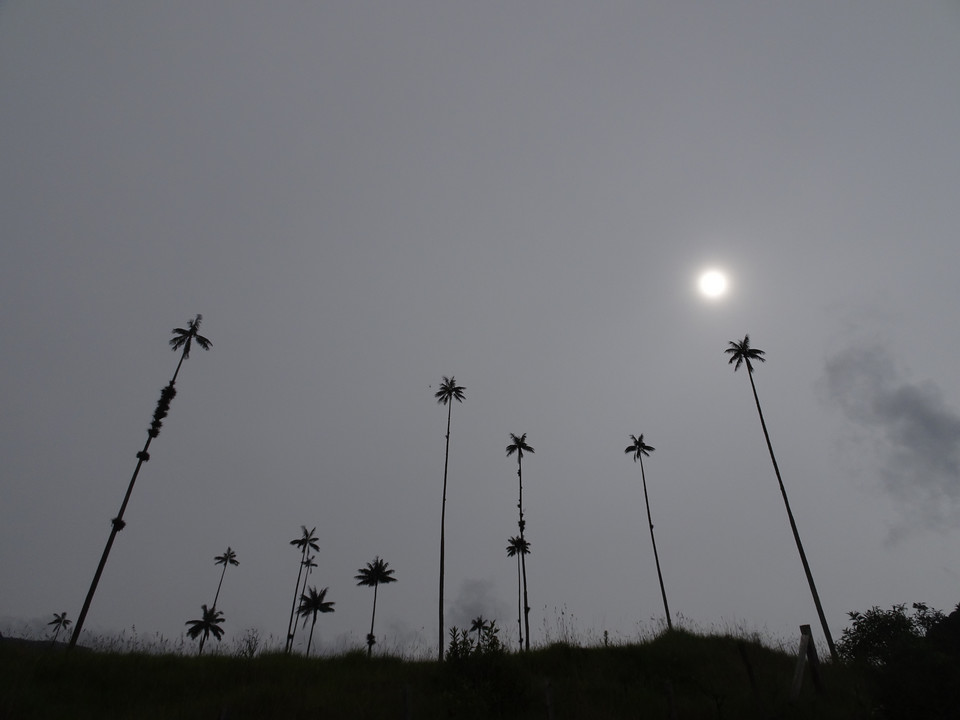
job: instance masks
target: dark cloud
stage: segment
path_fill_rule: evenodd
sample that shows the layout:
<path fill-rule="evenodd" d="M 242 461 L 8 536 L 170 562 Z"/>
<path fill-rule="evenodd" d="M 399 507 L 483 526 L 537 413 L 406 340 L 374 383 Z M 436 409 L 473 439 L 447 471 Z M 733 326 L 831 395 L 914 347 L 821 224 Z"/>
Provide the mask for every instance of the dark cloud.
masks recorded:
<path fill-rule="evenodd" d="M 850 419 L 859 425 L 871 441 L 883 486 L 900 504 L 909 520 L 921 520 L 927 526 L 940 527 L 960 514 L 960 415 L 948 406 L 939 387 L 933 382 L 911 382 L 897 366 L 885 348 L 876 345 L 849 348 L 830 358 L 825 365 L 824 385 L 829 399 Z"/>

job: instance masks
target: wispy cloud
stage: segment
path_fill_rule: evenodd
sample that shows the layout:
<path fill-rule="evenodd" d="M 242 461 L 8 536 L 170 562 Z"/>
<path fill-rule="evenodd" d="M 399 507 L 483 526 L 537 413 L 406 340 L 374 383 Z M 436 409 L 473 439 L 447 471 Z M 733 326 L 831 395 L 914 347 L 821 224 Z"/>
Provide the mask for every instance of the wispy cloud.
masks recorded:
<path fill-rule="evenodd" d="M 828 359 L 825 366 L 824 380 L 829 400 L 872 438 L 882 486 L 898 503 L 909 525 L 920 523 L 927 527 L 940 528 L 953 523 L 960 514 L 960 414 L 948 406 L 939 387 L 931 381 L 913 382 L 897 367 L 889 352 L 880 345 L 850 347 Z"/>

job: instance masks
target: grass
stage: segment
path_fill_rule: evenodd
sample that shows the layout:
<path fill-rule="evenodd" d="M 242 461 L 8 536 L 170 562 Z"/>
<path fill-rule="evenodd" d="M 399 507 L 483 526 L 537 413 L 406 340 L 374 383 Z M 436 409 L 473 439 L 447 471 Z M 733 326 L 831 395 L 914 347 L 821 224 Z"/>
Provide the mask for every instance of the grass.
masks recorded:
<path fill-rule="evenodd" d="M 750 638 L 676 630 L 657 635 L 641 643 L 583 647 L 561 641 L 528 653 L 476 656 L 444 663 L 379 656 L 368 660 L 364 651 L 353 651 L 334 657 L 310 659 L 270 651 L 252 658 L 218 655 L 198 657 L 140 652 L 79 651 L 69 654 L 41 643 L 0 643 L 0 718 L 106 718 L 169 719 L 364 718 L 377 719 L 468 718 L 698 718 L 855 718 L 871 716 L 860 679 L 850 667 L 823 665 L 826 692 L 818 694 L 807 676 L 797 702 L 788 700 L 796 657 Z"/>

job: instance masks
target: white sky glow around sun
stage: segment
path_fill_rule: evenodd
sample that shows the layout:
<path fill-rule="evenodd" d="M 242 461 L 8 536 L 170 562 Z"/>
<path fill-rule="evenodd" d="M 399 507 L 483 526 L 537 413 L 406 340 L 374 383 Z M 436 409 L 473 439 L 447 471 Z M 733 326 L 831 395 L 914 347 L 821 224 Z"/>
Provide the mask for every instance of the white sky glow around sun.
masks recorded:
<path fill-rule="evenodd" d="M 720 298 L 726 294 L 728 287 L 728 281 L 725 273 L 717 269 L 709 269 L 702 272 L 699 277 L 698 283 L 698 287 L 701 294 L 708 299 L 715 300 Z"/>

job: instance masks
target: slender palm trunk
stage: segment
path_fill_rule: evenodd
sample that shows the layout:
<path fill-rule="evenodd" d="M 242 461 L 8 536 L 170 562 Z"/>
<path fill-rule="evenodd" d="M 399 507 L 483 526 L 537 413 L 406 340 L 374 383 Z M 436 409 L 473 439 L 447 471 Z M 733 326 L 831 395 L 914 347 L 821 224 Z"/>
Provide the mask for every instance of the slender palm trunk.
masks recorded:
<path fill-rule="evenodd" d="M 529 651 L 530 638 L 529 623 L 529 613 L 530 609 L 528 601 L 527 586 L 527 579 L 525 563 L 525 553 L 521 552 L 521 563 L 523 582 L 523 612 L 525 636 L 524 640 L 525 644 L 524 646 L 525 650 Z M 519 512 L 519 527 L 521 546 L 525 548 L 525 522 L 523 513 L 522 494 L 522 462 L 518 454 L 518 468 L 519 500 L 518 504 Z"/>
<path fill-rule="evenodd" d="M 216 610 L 217 600 L 218 602 L 219 593 L 221 588 L 227 566 L 227 563 L 225 563 L 218 586 L 215 596 L 215 599 L 213 603 L 213 610 Z"/>
<path fill-rule="evenodd" d="M 317 618 L 317 612 L 314 610 L 313 614 L 310 634 L 308 640 L 308 644 L 306 650 L 306 657 L 309 657 L 310 652 L 312 644 L 312 639 L 314 632 L 316 622 Z"/>
<path fill-rule="evenodd" d="M 643 487 L 649 526 L 661 592 L 663 600 L 668 630 L 673 630 L 672 622 L 665 591 L 654 533 L 654 527 L 652 520 L 642 459 L 642 457 L 639 457 L 641 468 Z"/>
<path fill-rule="evenodd" d="M 143 448 L 137 455 L 138 461 L 130 481 L 118 514 L 112 521 L 112 528 L 87 595 L 85 599 L 68 646 L 68 650 L 72 650 L 75 646 L 81 633 L 84 622 L 117 533 L 125 526 L 123 516 L 140 470 L 143 463 L 149 459 L 148 450 L 153 439 L 153 435 L 149 435 Z M 173 389 L 186 354 L 185 346 L 176 369 L 167 387 L 172 391 L 166 400 L 168 404 L 173 399 Z M 164 395 L 162 391 L 161 396 L 161 404 L 164 400 Z"/>
<path fill-rule="evenodd" d="M 368 638 L 368 658 L 372 656 L 373 641 L 375 617 L 377 598 L 378 583 L 374 583 L 374 596 L 373 607 L 370 630 Z"/>
<path fill-rule="evenodd" d="M 439 628 L 438 651 L 438 661 L 443 662 L 444 626 L 444 591 L 445 569 L 445 513 L 450 435 L 450 430 L 452 410 L 452 399 L 448 399 L 448 419 L 447 423 L 442 502 L 441 524 L 440 559 L 439 590 Z"/>
<path fill-rule="evenodd" d="M 205 641 L 207 638 L 207 633 L 205 632 L 201 637 L 200 641 L 199 648 L 198 656 L 202 655 L 203 650 Z"/>
<path fill-rule="evenodd" d="M 838 662 L 837 652 L 825 616 L 821 603 L 802 544 L 774 453 L 768 431 L 765 422 L 752 374 L 752 368 L 748 361 L 747 368 L 750 382 L 764 435 L 786 509 L 791 527 L 809 586 L 812 594 L 831 657 L 834 662 Z"/>
<path fill-rule="evenodd" d="M 522 591 L 521 568 L 521 557 L 518 556 L 517 562 L 518 570 L 518 624 L 519 646 L 522 651 L 524 637 L 522 619 Z"/>
<path fill-rule="evenodd" d="M 294 617 L 297 599 L 300 594 L 300 586 L 307 545 L 305 545 L 303 550 L 301 562 L 299 567 L 297 580 L 295 588 L 295 592 L 289 621 L 285 651 L 287 653 L 291 653 L 295 631 Z"/>

